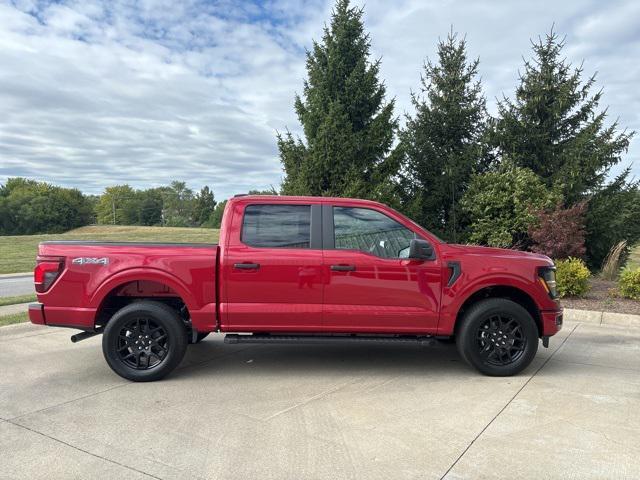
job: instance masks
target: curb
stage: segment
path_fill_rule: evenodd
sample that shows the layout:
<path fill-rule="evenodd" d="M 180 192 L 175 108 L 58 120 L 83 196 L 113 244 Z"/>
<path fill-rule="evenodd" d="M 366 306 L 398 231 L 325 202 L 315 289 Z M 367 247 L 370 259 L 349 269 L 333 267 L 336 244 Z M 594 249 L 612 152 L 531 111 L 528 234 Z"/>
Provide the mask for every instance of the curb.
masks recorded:
<path fill-rule="evenodd" d="M 565 308 L 563 313 L 565 321 L 580 323 L 586 323 L 600 325 L 614 325 L 623 326 L 640 327 L 640 315 L 619 313 L 603 311 L 596 311 L 572 309 Z"/>
<path fill-rule="evenodd" d="M 0 279 L 6 278 L 21 277 L 25 277 L 29 276 L 29 277 L 33 275 L 33 272 L 24 272 L 20 273 L 16 273 L 4 274 L 0 274 Z"/>

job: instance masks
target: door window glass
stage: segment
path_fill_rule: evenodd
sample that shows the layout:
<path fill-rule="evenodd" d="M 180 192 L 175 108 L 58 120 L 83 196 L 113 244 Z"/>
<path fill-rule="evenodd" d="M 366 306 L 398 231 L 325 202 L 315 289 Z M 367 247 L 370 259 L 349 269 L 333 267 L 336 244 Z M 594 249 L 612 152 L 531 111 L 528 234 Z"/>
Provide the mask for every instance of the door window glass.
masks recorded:
<path fill-rule="evenodd" d="M 340 207 L 333 207 L 334 217 L 335 249 L 354 249 L 373 254 L 383 258 L 408 258 L 410 241 L 416 237 L 413 232 L 389 217 L 377 211 L 364 208 Z"/>
<path fill-rule="evenodd" d="M 266 248 L 310 248 L 310 205 L 303 205 L 259 204 L 261 205 L 248 205 L 245 209 L 241 237 L 241 241 L 247 245 Z"/>

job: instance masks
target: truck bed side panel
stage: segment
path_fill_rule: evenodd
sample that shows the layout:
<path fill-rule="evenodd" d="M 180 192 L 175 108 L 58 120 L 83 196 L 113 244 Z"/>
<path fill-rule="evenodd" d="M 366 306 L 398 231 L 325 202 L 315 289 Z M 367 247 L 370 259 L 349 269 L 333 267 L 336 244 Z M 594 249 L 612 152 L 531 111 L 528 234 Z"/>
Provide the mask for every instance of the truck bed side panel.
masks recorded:
<path fill-rule="evenodd" d="M 45 322 L 50 325 L 69 326 L 86 329 L 93 328 L 98 310 L 107 296 L 130 282 L 155 282 L 165 286 L 182 299 L 189 310 L 195 328 L 204 332 L 216 329 L 216 268 L 219 249 L 216 245 L 110 243 L 86 242 L 82 243 L 46 242 L 39 246 L 39 256 L 65 256 L 65 269 L 46 293 L 38 294 L 39 301 L 45 304 Z M 76 259 L 107 258 L 106 263 L 87 263 Z"/>

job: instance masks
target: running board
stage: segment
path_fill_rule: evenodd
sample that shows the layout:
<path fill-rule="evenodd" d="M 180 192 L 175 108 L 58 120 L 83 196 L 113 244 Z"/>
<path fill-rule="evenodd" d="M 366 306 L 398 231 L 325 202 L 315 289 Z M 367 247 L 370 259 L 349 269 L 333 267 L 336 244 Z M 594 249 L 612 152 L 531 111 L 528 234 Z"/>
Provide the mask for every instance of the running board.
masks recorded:
<path fill-rule="evenodd" d="M 394 336 L 372 335 L 283 335 L 258 334 L 225 334 L 224 343 L 233 344 L 315 344 L 338 343 L 354 342 L 359 343 L 411 343 L 429 346 L 437 345 L 438 341 L 435 337 L 429 336 Z"/>

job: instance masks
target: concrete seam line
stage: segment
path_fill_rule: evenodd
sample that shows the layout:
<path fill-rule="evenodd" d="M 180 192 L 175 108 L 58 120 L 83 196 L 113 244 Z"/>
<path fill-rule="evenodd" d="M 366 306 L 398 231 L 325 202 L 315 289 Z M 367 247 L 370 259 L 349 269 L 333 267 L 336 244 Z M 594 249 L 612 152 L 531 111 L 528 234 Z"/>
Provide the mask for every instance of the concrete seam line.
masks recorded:
<path fill-rule="evenodd" d="M 523 390 L 537 374 L 551 359 L 559 351 L 574 332 L 581 324 L 577 324 L 571 331 L 556 350 L 541 364 L 531 376 L 518 390 L 511 398 L 489 422 L 482 429 L 462 452 L 458 457 L 442 476 L 440 480 L 444 479 L 479 438 L 507 408 L 512 402 Z"/>
<path fill-rule="evenodd" d="M 27 430 L 59 443 L 86 454 L 90 455 L 94 457 L 105 461 L 122 467 L 129 470 L 137 472 L 149 477 L 154 478 L 158 480 L 162 480 L 161 478 L 143 471 L 108 458 L 99 455 L 75 446 L 69 443 L 44 433 L 34 429 L 14 422 L 9 419 L 8 423 Z"/>
<path fill-rule="evenodd" d="M 123 383 L 115 385 L 106 389 L 95 392 L 75 398 L 69 400 L 58 404 L 48 406 L 41 409 L 24 413 L 6 420 L 13 423 L 13 421 L 29 415 L 40 413 L 55 408 L 63 406 L 111 391 L 123 387 L 130 386 L 133 382 L 123 382 Z M 205 361 L 189 365 L 179 366 L 177 370 L 183 371 L 191 368 L 195 368 L 204 364 L 222 357 L 238 353 L 252 347 L 248 346 L 235 352 L 231 352 L 220 355 Z"/>
<path fill-rule="evenodd" d="M 8 421 L 12 422 L 21 418 L 29 415 L 41 413 L 48 410 L 55 408 L 60 407 L 95 396 L 111 391 L 115 389 L 130 385 L 130 383 L 121 383 L 108 388 L 104 390 L 102 390 L 85 395 L 62 402 L 58 404 L 52 405 L 36 410 L 24 413 L 8 419 Z"/>

